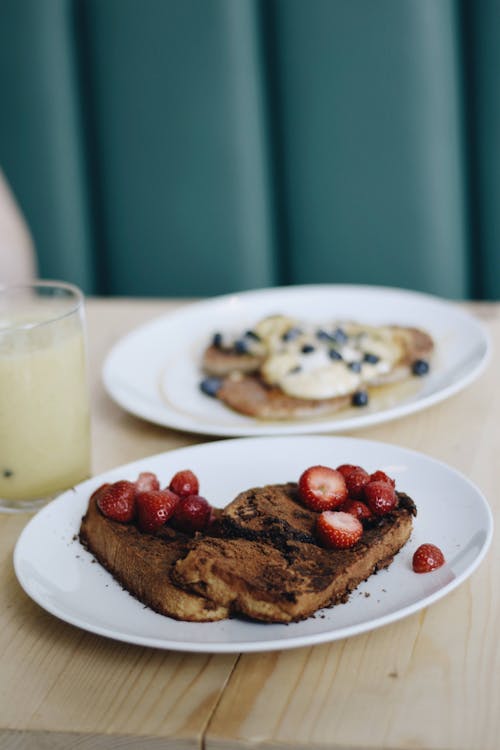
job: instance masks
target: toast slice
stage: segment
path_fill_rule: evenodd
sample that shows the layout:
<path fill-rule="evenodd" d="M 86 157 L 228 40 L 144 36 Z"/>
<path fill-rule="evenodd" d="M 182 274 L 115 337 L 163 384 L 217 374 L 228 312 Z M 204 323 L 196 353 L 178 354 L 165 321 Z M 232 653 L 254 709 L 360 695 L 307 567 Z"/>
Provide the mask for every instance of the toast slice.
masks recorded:
<path fill-rule="evenodd" d="M 82 543 L 125 589 L 156 612 L 176 619 L 197 622 L 220 620 L 228 616 L 228 609 L 223 605 L 217 604 L 203 596 L 180 588 L 171 580 L 171 572 L 176 562 L 188 553 L 190 538 L 166 525 L 158 536 L 142 533 L 134 526 L 117 522 L 107 518 L 99 511 L 95 494 L 90 499 L 87 511 L 81 522 L 79 538 Z"/>
<path fill-rule="evenodd" d="M 189 553 L 177 562 L 172 575 L 179 584 L 212 600 L 234 612 L 262 621 L 284 623 L 305 619 L 321 608 L 345 601 L 350 592 L 377 570 L 388 566 L 409 537 L 412 530 L 412 518 L 416 513 L 415 504 L 406 494 L 398 493 L 399 503 L 397 509 L 367 526 L 360 541 L 352 547 L 344 550 L 326 550 L 317 543 L 313 532 L 318 514 L 303 507 L 298 500 L 297 485 L 291 483 L 253 489 L 241 494 L 226 508 L 221 517 L 222 538 L 199 537 L 192 542 Z"/>
<path fill-rule="evenodd" d="M 276 337 L 272 338 L 267 351 L 264 343 L 257 344 L 254 352 L 243 351 L 211 345 L 205 350 L 202 360 L 202 369 L 206 374 L 220 378 L 220 385 L 216 394 L 217 399 L 233 410 L 254 418 L 270 420 L 313 418 L 335 413 L 349 406 L 355 392 L 359 389 L 398 383 L 411 377 L 413 362 L 429 359 L 434 349 L 433 339 L 428 333 L 418 328 L 392 325 L 378 328 L 365 327 L 376 338 L 378 334 L 385 343 L 384 348 L 392 351 L 392 360 L 386 369 L 378 371 L 369 363 L 361 363 L 363 379 L 354 377 L 348 362 L 330 363 L 329 367 L 337 370 L 336 374 L 326 375 L 331 387 L 331 378 L 349 378 L 343 386 L 343 392 L 318 397 L 314 392 L 315 385 L 307 371 L 311 360 L 298 351 L 301 340 L 311 344 L 310 349 L 322 347 L 325 352 L 334 345 L 328 338 L 318 341 L 311 337 L 285 343 Z M 353 324 L 352 341 L 362 340 L 363 327 Z M 275 380 L 277 361 L 280 372 L 289 361 L 290 369 Z M 325 379 L 325 366 L 323 361 L 318 377 Z M 274 368 L 268 363 L 274 358 Z M 284 347 L 285 355 L 279 348 Z M 326 363 L 329 357 L 325 354 Z"/>

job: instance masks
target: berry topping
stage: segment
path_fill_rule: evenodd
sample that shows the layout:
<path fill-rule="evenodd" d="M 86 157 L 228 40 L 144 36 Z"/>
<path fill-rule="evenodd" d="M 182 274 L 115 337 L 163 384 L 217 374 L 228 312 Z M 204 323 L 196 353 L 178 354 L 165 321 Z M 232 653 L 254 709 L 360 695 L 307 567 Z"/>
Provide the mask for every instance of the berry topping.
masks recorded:
<path fill-rule="evenodd" d="M 343 358 L 340 352 L 333 348 L 331 348 L 328 353 L 331 360 L 338 361 L 343 359 Z"/>
<path fill-rule="evenodd" d="M 255 331 L 251 330 L 247 330 L 245 333 L 245 336 L 253 340 L 258 342 L 261 341 L 260 337 Z"/>
<path fill-rule="evenodd" d="M 301 498 L 306 506 L 313 510 L 318 511 L 330 510 L 335 508 L 347 499 L 347 489 L 345 480 L 341 473 L 334 469 L 319 465 L 310 467 L 304 471 L 299 480 L 299 493 Z"/>
<path fill-rule="evenodd" d="M 172 477 L 169 487 L 170 490 L 179 496 L 197 495 L 199 491 L 199 481 L 195 474 L 190 470 L 181 470 Z"/>
<path fill-rule="evenodd" d="M 346 478 L 346 484 L 348 492 L 348 496 L 352 499 L 363 499 L 365 486 L 370 482 L 370 476 L 362 467 L 356 467 L 355 470 L 350 472 Z"/>
<path fill-rule="evenodd" d="M 98 488 L 93 492 L 91 496 L 91 500 L 95 500 L 98 506 L 99 506 L 99 500 L 100 498 L 104 493 L 111 485 L 110 483 L 105 483 Z"/>
<path fill-rule="evenodd" d="M 333 338 L 336 342 L 340 344 L 344 344 L 348 342 L 348 337 L 344 330 L 342 328 L 338 327 L 333 333 Z"/>
<path fill-rule="evenodd" d="M 361 362 L 357 361 L 353 361 L 348 364 L 349 369 L 356 373 L 360 373 L 362 368 Z"/>
<path fill-rule="evenodd" d="M 316 529 L 317 536 L 322 545 L 328 548 L 333 548 L 344 549 L 352 546 L 361 538 L 363 531 L 363 527 L 360 521 L 352 514 L 340 511 L 324 511 L 317 520 Z"/>
<path fill-rule="evenodd" d="M 361 467 L 357 465 L 347 464 L 342 464 L 337 467 L 337 471 L 338 471 L 343 475 L 346 480 L 349 475 L 349 474 L 358 469 L 362 471 L 364 471 Z"/>
<path fill-rule="evenodd" d="M 222 381 L 219 377 L 211 376 L 206 378 L 201 381 L 200 386 L 201 391 L 207 395 L 215 398 L 222 384 Z"/>
<path fill-rule="evenodd" d="M 442 566 L 445 562 L 444 556 L 441 550 L 436 546 L 430 543 L 426 543 L 419 546 L 413 555 L 412 564 L 413 570 L 417 573 L 423 573 L 430 572 Z"/>
<path fill-rule="evenodd" d="M 234 346 L 236 353 L 240 354 L 244 354 L 248 353 L 249 349 L 247 341 L 243 339 L 239 339 L 235 341 Z"/>
<path fill-rule="evenodd" d="M 316 336 L 319 340 L 326 341 L 334 341 L 336 340 L 334 336 L 323 329 L 318 329 L 316 332 Z"/>
<path fill-rule="evenodd" d="M 179 502 L 174 511 L 172 521 L 177 528 L 187 533 L 192 533 L 205 529 L 215 517 L 212 513 L 212 508 L 206 499 L 198 495 L 189 495 L 191 496 L 182 497 Z"/>
<path fill-rule="evenodd" d="M 133 518 L 135 514 L 135 506 L 136 488 L 134 483 L 124 480 L 120 480 L 110 485 L 102 487 L 96 500 L 97 504 L 104 516 L 113 520 L 125 523 L 130 522 Z"/>
<path fill-rule="evenodd" d="M 358 391 L 353 394 L 351 401 L 352 405 L 358 407 L 367 406 L 369 399 L 367 391 Z"/>
<path fill-rule="evenodd" d="M 361 521 L 365 520 L 369 520 L 373 518 L 373 513 L 365 503 L 359 500 L 349 499 L 338 508 L 343 512 L 352 514 L 356 517 Z"/>
<path fill-rule="evenodd" d="M 429 364 L 426 360 L 418 359 L 413 362 L 412 367 L 412 373 L 418 376 L 422 376 L 428 373 L 430 368 Z"/>
<path fill-rule="evenodd" d="M 371 481 L 364 487 L 364 494 L 367 505 L 374 514 L 378 516 L 387 514 L 396 508 L 398 504 L 398 499 L 395 491 L 391 484 L 381 481 Z"/>
<path fill-rule="evenodd" d="M 299 337 L 302 333 L 301 329 L 297 327 L 293 327 L 289 329 L 288 329 L 281 337 L 283 341 L 287 342 L 292 341 Z"/>
<path fill-rule="evenodd" d="M 143 531 L 152 533 L 165 524 L 171 517 L 179 501 L 179 497 L 166 488 L 165 490 L 156 490 L 145 492 L 138 494 L 136 499 L 138 522 L 139 528 Z"/>
<path fill-rule="evenodd" d="M 315 347 L 309 344 L 304 344 L 301 349 L 301 352 L 305 354 L 311 353 L 315 351 Z"/>
<path fill-rule="evenodd" d="M 393 487 L 395 487 L 396 483 L 394 479 L 390 477 L 384 472 L 380 470 L 378 470 L 369 476 L 371 482 L 380 481 L 389 484 Z"/>
<path fill-rule="evenodd" d="M 135 483 L 136 491 L 138 493 L 154 490 L 160 490 L 160 485 L 159 480 L 155 474 L 150 472 L 143 472 L 139 474 L 138 478 Z"/>
<path fill-rule="evenodd" d="M 380 359 L 377 355 L 367 352 L 366 352 L 363 357 L 363 361 L 370 364 L 376 364 L 378 363 Z"/>
<path fill-rule="evenodd" d="M 223 337 L 221 333 L 218 332 L 213 335 L 212 344 L 215 347 L 220 349 L 223 345 Z"/>

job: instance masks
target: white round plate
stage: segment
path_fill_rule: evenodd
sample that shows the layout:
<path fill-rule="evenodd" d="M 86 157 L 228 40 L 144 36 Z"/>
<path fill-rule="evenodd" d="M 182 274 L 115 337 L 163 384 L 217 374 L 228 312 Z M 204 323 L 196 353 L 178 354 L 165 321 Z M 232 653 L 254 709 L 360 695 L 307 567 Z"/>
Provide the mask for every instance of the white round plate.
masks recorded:
<path fill-rule="evenodd" d="M 491 541 L 493 524 L 489 506 L 477 488 L 453 469 L 421 454 L 383 443 L 339 437 L 304 436 L 252 438 L 221 441 L 177 450 L 132 463 L 87 481 L 51 502 L 28 523 L 18 541 L 14 555 L 15 572 L 22 587 L 33 600 L 58 618 L 89 631 L 133 644 L 183 651 L 220 653 L 261 651 L 292 648 L 344 638 L 391 623 L 435 602 L 461 584 L 481 562 Z M 418 506 L 412 537 L 387 569 L 370 578 L 351 594 L 348 603 L 325 609 L 305 621 L 287 625 L 258 623 L 236 619 L 210 623 L 181 622 L 156 614 L 124 591 L 78 542 L 76 535 L 91 492 L 101 483 L 122 478 L 133 480 L 140 471 L 155 471 L 164 485 L 176 471 L 189 467 L 199 476 L 202 493 L 215 505 L 223 507 L 241 491 L 251 487 L 297 479 L 306 466 L 319 463 L 335 466 L 344 462 L 361 464 L 370 472 L 381 468 L 396 478 L 398 488 L 412 496 Z M 410 566 L 413 553 L 422 542 L 432 542 L 441 548 L 448 563 L 433 573 L 415 574 Z"/>
<path fill-rule="evenodd" d="M 109 394 L 121 407 L 135 415 L 157 424 L 196 433 L 224 436 L 242 436 L 339 432 L 384 422 L 425 408 L 454 394 L 475 379 L 486 365 L 490 349 L 488 337 L 478 321 L 452 303 L 424 294 L 396 289 L 364 286 L 309 285 L 268 289 L 224 296 L 186 306 L 178 311 L 156 319 L 129 333 L 116 344 L 107 357 L 103 370 L 104 385 Z M 412 378 L 410 383 L 388 389 L 364 408 L 350 408 L 328 417 L 285 421 L 262 421 L 236 413 L 220 402 L 201 393 L 198 386 L 202 378 L 200 363 L 202 353 L 216 331 L 238 332 L 250 328 L 262 317 L 278 312 L 320 324 L 337 319 L 350 319 L 369 324 L 396 324 L 422 327 L 432 335 L 437 345 L 431 373 L 423 378 Z"/>

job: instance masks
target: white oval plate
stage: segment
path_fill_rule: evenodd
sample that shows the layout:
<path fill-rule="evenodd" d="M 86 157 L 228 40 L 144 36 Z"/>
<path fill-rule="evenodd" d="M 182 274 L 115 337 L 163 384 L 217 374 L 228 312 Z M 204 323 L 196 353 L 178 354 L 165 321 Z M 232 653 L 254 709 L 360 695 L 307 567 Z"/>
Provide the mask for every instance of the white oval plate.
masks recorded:
<path fill-rule="evenodd" d="M 94 633 L 135 644 L 173 650 L 212 653 L 261 651 L 292 648 L 345 638 L 391 623 L 435 602 L 461 584 L 478 567 L 490 544 L 494 524 L 488 504 L 477 488 L 452 468 L 421 454 L 387 444 L 341 437 L 304 436 L 237 439 L 190 447 L 144 459 L 96 477 L 61 495 L 38 513 L 24 529 L 15 548 L 14 567 L 21 586 L 34 601 L 60 619 Z M 155 471 L 165 485 L 177 470 L 190 467 L 199 476 L 202 493 L 215 505 L 223 507 L 241 491 L 251 487 L 297 479 L 306 466 L 319 463 L 335 466 L 344 462 L 361 464 L 369 471 L 383 469 L 396 478 L 398 488 L 413 497 L 419 509 L 411 538 L 388 569 L 377 573 L 351 594 L 348 603 L 325 609 L 305 621 L 286 625 L 257 623 L 236 619 L 210 623 L 181 622 L 152 612 L 123 590 L 77 541 L 78 527 L 92 491 L 103 482 L 135 478 L 140 471 Z M 418 575 L 411 570 L 411 559 L 417 545 L 428 541 L 440 546 L 448 563 L 435 572 Z"/>
<path fill-rule="evenodd" d="M 154 320 L 128 334 L 113 347 L 103 366 L 103 381 L 108 394 L 124 409 L 135 415 L 157 424 L 196 433 L 224 436 L 242 436 L 339 432 L 384 422 L 423 409 L 452 395 L 474 380 L 482 371 L 488 359 L 490 347 L 488 337 L 478 321 L 452 303 L 424 294 L 390 288 L 335 285 L 310 285 L 269 289 L 224 296 L 193 304 Z M 434 337 L 437 351 L 430 374 L 424 378 L 413 378 L 409 387 L 394 387 L 364 408 L 350 408 L 331 416 L 306 420 L 264 421 L 241 415 L 199 391 L 202 376 L 199 365 L 202 353 L 216 331 L 240 331 L 251 327 L 261 318 L 275 312 L 318 323 L 338 319 L 352 319 L 364 323 L 414 325 L 427 330 Z"/>

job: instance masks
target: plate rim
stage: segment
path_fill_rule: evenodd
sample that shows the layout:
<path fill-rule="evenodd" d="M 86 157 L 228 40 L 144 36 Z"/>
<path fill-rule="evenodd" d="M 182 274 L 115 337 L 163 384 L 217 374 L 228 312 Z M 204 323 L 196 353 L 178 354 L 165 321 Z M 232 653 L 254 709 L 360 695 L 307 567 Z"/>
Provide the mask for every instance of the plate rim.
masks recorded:
<path fill-rule="evenodd" d="M 64 622 L 87 632 L 129 644 L 188 653 L 233 654 L 286 650 L 336 641 L 356 636 L 402 620 L 440 600 L 457 588 L 475 572 L 486 556 L 490 548 L 494 531 L 494 520 L 491 508 L 481 489 L 464 474 L 454 467 L 441 460 L 417 450 L 386 442 L 348 436 L 302 435 L 284 436 L 265 436 L 239 437 L 229 440 L 225 439 L 168 450 L 115 467 L 91 478 L 62 493 L 41 509 L 29 520 L 18 537 L 13 554 L 13 564 L 17 581 L 28 597 L 43 609 Z M 135 471 L 146 462 L 189 451 L 222 448 L 229 443 L 238 443 L 280 441 L 301 441 L 312 439 L 333 443 L 341 441 L 354 446 L 362 443 L 366 448 L 374 447 L 392 450 L 396 449 L 411 458 L 428 461 L 449 472 L 472 489 L 485 514 L 487 523 L 485 540 L 477 556 L 461 573 L 432 593 L 410 604 L 366 621 L 324 632 L 294 636 L 285 640 L 275 639 L 234 642 L 190 642 L 128 634 L 117 630 L 86 622 L 49 602 L 30 586 L 20 569 L 23 544 L 29 533 L 56 504 L 62 504 L 74 491 L 84 492 L 113 475 Z M 125 589 L 122 595 L 131 596 Z M 175 622 L 174 618 L 167 618 Z M 115 581 L 111 574 L 106 572 Z"/>
<path fill-rule="evenodd" d="M 463 390 L 480 377 L 490 362 L 492 350 L 491 336 L 481 320 L 458 306 L 458 302 L 420 291 L 403 288 L 364 284 L 304 284 L 298 285 L 278 286 L 246 290 L 220 295 L 183 304 L 180 308 L 158 315 L 130 330 L 118 338 L 107 353 L 101 368 L 101 380 L 107 394 L 120 408 L 136 417 L 155 425 L 189 433 L 226 438 L 333 433 L 339 434 L 347 430 L 355 430 L 395 420 L 426 409 L 449 398 Z M 129 344 L 132 339 L 164 321 L 169 322 L 185 315 L 187 311 L 202 310 L 233 300 L 247 299 L 256 296 L 271 297 L 276 293 L 328 293 L 336 290 L 358 294 L 373 293 L 409 297 L 424 303 L 429 302 L 449 311 L 458 318 L 463 318 L 475 327 L 478 337 L 478 344 L 483 350 L 482 356 L 463 377 L 427 395 L 382 410 L 345 419 L 329 416 L 313 421 L 290 420 L 282 423 L 273 422 L 271 426 L 253 419 L 249 425 L 217 425 L 201 419 L 189 420 L 183 414 L 163 405 L 168 414 L 167 418 L 149 413 L 148 409 L 132 405 L 114 385 L 114 360 L 120 351 Z"/>

